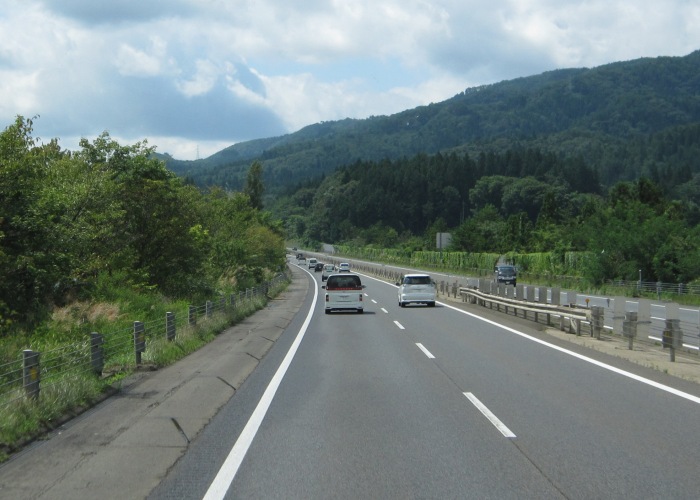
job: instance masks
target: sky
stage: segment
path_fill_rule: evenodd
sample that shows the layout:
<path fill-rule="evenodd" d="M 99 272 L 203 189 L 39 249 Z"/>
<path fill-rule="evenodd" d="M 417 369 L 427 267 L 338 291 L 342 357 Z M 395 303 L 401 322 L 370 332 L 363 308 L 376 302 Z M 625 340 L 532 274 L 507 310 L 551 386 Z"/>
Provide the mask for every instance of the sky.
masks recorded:
<path fill-rule="evenodd" d="M 451 98 L 465 89 L 564 68 L 592 67 L 644 57 L 683 56 L 700 49 L 700 2 L 696 0 L 267 0 L 0 0 L 0 129 L 6 129 L 19 115 L 34 119 L 34 137 L 45 144 L 55 137 L 63 149 L 77 150 L 80 138 L 92 140 L 105 131 L 123 146 L 145 140 L 158 151 L 186 161 L 203 158 L 238 142 L 287 134 L 318 122 L 386 115 Z"/>

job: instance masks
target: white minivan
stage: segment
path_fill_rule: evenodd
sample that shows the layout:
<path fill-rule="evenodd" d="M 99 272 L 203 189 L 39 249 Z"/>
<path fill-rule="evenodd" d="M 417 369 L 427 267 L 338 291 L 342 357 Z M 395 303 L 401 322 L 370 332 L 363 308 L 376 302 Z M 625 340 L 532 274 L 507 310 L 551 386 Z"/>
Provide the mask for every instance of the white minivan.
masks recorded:
<path fill-rule="evenodd" d="M 435 283 L 428 274 L 408 274 L 403 277 L 401 281 L 395 284 L 398 286 L 398 303 L 401 308 L 409 304 L 425 304 L 430 307 L 435 306 L 436 296 L 436 288 Z"/>
<path fill-rule="evenodd" d="M 325 313 L 328 314 L 334 310 L 350 310 L 360 313 L 364 312 L 363 290 L 365 287 L 361 282 L 360 276 L 356 274 L 346 273 L 340 274 L 332 274 L 327 278 L 326 284 L 321 287 L 325 290 Z"/>

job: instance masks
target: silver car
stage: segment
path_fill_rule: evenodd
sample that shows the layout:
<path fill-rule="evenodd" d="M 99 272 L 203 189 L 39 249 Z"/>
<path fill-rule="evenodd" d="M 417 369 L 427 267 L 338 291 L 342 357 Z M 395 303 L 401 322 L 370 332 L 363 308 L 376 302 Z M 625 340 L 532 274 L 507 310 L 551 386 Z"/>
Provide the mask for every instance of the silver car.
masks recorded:
<path fill-rule="evenodd" d="M 335 272 L 335 266 L 332 264 L 326 264 L 323 266 L 322 275 L 322 281 L 326 281 L 329 276 Z"/>

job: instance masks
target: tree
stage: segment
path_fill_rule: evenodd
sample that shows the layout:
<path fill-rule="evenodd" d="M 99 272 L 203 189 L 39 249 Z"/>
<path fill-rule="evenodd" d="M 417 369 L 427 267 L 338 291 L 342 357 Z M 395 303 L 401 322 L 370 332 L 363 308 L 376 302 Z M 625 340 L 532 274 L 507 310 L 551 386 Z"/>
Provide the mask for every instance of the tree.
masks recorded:
<path fill-rule="evenodd" d="M 263 200 L 264 186 L 262 176 L 263 178 L 263 166 L 259 161 L 255 161 L 251 165 L 247 175 L 246 183 L 244 189 L 244 193 L 248 195 L 252 207 L 261 211 L 263 207 Z"/>
<path fill-rule="evenodd" d="M 53 221 L 43 213 L 39 203 L 47 165 L 60 154 L 54 143 L 43 147 L 36 145 L 32 135 L 33 120 L 18 116 L 13 124 L 0 133 L 0 277 L 0 325 L 8 325 L 18 320 L 34 322 L 47 300 L 52 294 L 52 287 L 59 273 L 59 256 L 52 244 L 51 238 Z"/>

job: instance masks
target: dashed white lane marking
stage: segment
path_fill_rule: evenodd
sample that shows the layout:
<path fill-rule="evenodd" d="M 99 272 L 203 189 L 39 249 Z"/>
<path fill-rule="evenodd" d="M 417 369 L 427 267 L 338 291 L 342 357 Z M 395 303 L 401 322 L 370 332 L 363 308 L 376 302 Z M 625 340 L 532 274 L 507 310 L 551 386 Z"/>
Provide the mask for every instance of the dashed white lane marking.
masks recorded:
<path fill-rule="evenodd" d="M 385 308 L 381 308 L 381 309 L 384 313 L 388 314 L 388 312 Z"/>
<path fill-rule="evenodd" d="M 435 356 L 426 348 L 420 343 L 416 343 L 416 346 L 430 359 L 435 359 Z"/>
<path fill-rule="evenodd" d="M 462 393 L 480 410 L 482 414 L 488 418 L 491 422 L 505 437 L 510 438 L 514 438 L 517 436 L 506 426 L 475 396 L 469 392 Z"/>
<path fill-rule="evenodd" d="M 394 321 L 394 322 L 399 329 L 405 330 L 405 329 L 402 324 L 397 321 Z"/>

